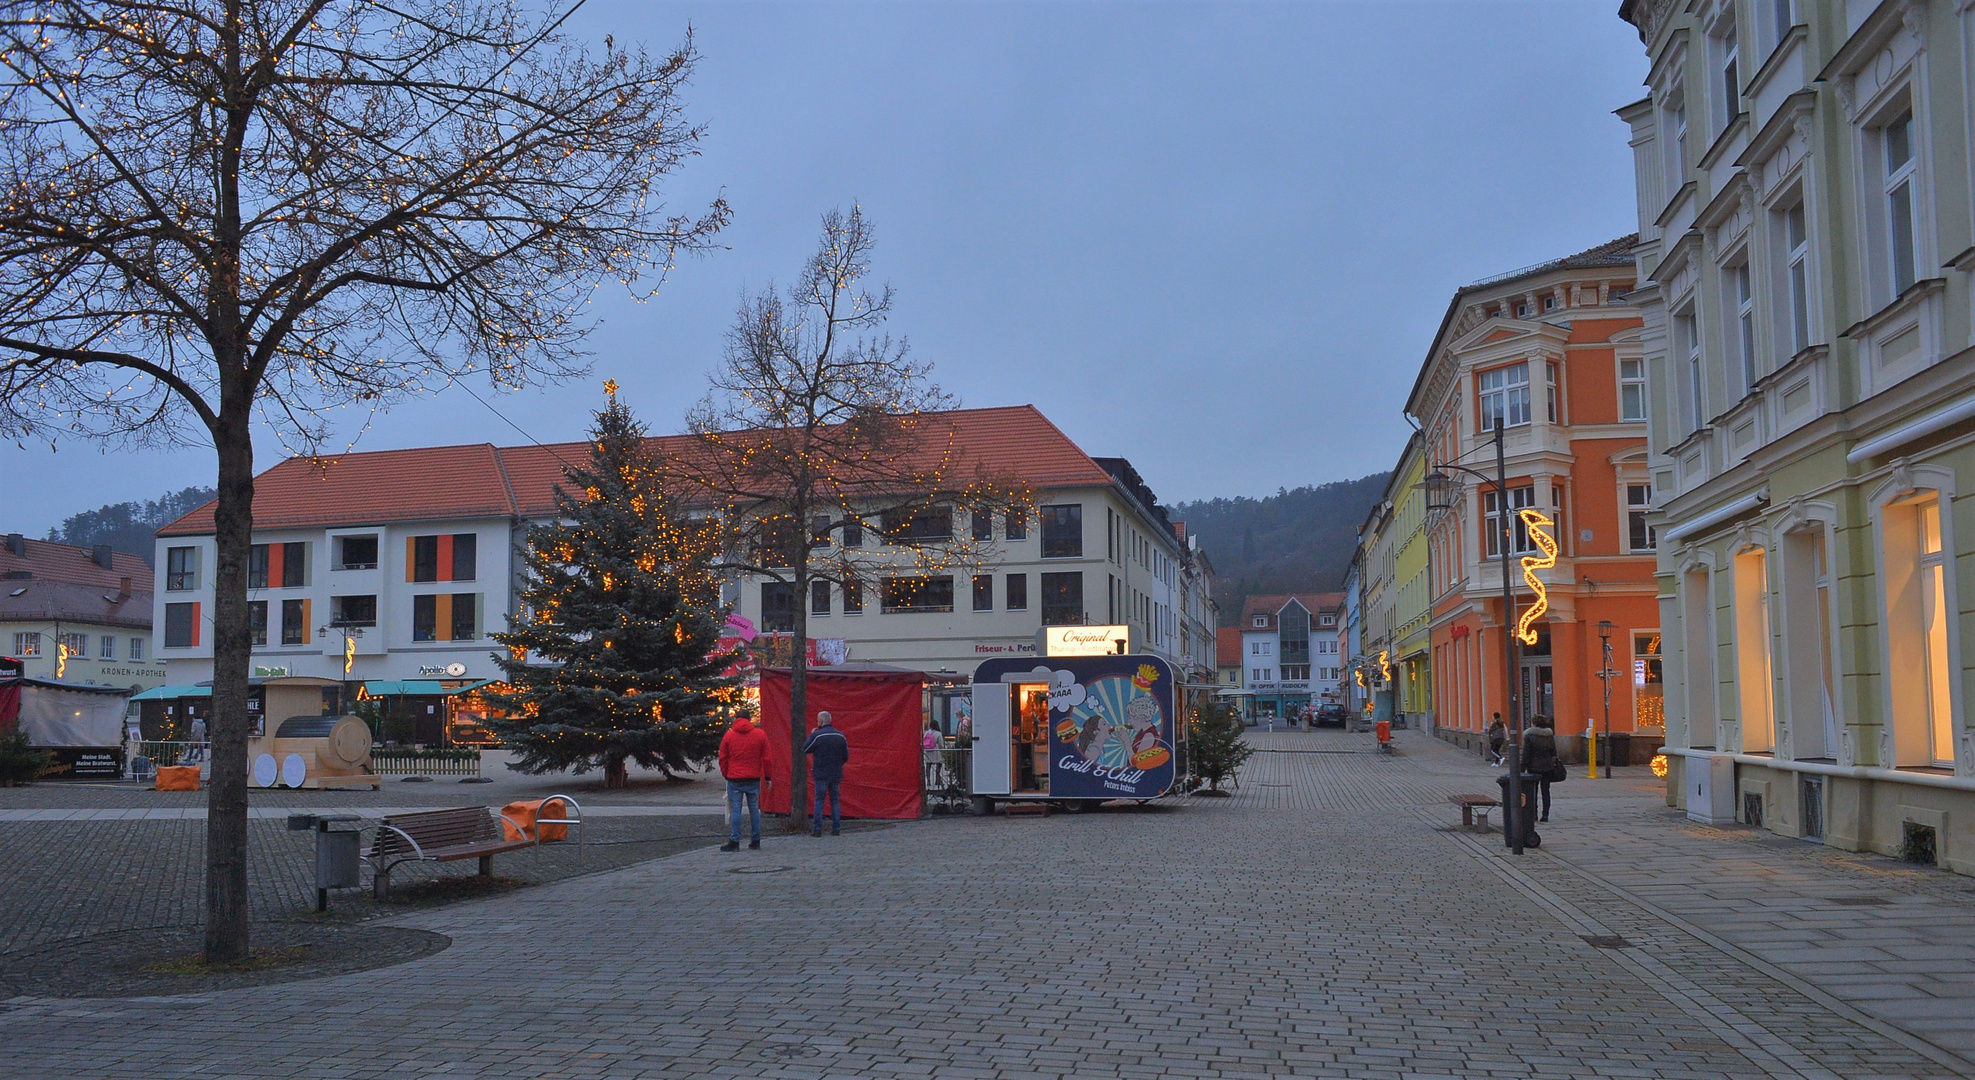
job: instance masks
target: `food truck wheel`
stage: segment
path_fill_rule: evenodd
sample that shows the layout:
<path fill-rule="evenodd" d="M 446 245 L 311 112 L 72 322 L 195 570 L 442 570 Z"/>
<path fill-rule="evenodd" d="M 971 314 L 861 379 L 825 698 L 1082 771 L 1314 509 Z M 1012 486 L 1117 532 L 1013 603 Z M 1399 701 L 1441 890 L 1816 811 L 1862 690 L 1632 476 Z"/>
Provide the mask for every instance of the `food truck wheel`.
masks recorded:
<path fill-rule="evenodd" d="M 985 795 L 974 795 L 972 807 L 974 816 L 991 816 L 993 809 L 993 799 Z"/>

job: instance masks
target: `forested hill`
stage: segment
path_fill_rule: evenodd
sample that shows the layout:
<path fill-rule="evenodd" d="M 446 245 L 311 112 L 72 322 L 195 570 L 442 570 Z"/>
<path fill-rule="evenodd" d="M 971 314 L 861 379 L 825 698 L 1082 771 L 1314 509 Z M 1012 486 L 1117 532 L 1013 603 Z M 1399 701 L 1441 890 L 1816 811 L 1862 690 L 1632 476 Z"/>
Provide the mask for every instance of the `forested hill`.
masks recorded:
<path fill-rule="evenodd" d="M 70 516 L 48 534 L 47 540 L 87 547 L 106 543 L 117 551 L 138 555 L 152 563 L 155 548 L 154 535 L 157 529 L 195 509 L 214 497 L 214 488 L 188 487 L 153 500 L 109 504 Z"/>
<path fill-rule="evenodd" d="M 1265 498 L 1220 498 L 1179 504 L 1171 509 L 1172 518 L 1184 521 L 1206 550 L 1216 572 L 1215 598 L 1220 605 L 1222 625 L 1232 625 L 1244 599 L 1247 595 L 1338 590 L 1356 547 L 1357 531 L 1386 487 L 1391 473 L 1383 472 L 1356 479 L 1286 490 Z"/>

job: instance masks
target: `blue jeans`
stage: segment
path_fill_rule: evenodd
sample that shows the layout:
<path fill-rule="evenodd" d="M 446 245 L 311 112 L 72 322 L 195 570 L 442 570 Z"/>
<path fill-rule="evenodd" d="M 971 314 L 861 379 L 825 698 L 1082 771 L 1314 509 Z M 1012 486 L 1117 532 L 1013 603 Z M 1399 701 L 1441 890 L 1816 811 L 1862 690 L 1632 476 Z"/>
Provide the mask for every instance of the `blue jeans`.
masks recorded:
<path fill-rule="evenodd" d="M 759 801 L 761 783 L 759 779 L 747 780 L 728 780 L 727 793 L 730 827 L 730 841 L 736 843 L 740 841 L 742 808 L 744 801 L 750 814 L 751 840 L 759 841 L 761 834 L 761 817 Z"/>
<path fill-rule="evenodd" d="M 823 815 L 827 796 L 831 812 L 831 824 L 833 831 L 840 829 L 841 819 L 841 779 L 826 780 L 819 778 L 813 778 L 814 790 L 814 807 L 812 817 L 812 832 L 820 832 Z"/>

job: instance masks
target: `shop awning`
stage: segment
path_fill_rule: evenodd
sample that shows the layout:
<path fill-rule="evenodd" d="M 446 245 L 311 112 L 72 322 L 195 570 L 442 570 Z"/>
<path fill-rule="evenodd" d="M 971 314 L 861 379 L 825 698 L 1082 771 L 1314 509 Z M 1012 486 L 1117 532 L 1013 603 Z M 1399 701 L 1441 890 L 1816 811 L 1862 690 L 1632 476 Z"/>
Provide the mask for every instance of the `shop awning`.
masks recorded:
<path fill-rule="evenodd" d="M 211 686 L 176 686 L 164 685 L 145 690 L 131 696 L 131 701 L 168 700 L 183 698 L 209 698 L 213 692 Z"/>
<path fill-rule="evenodd" d="M 363 683 L 363 689 L 368 696 L 377 697 L 401 695 L 443 696 L 448 693 L 438 680 L 368 680 Z"/>

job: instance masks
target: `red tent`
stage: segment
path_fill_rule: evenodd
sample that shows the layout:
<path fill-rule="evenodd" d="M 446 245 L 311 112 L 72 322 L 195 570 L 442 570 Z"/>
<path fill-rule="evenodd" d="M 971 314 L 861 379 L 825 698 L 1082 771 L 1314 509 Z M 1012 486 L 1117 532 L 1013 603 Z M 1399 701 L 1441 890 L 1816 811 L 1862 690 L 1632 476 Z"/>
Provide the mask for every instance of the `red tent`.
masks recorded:
<path fill-rule="evenodd" d="M 814 713 L 827 710 L 849 743 L 851 752 L 841 791 L 845 817 L 909 819 L 922 815 L 923 673 L 874 665 L 844 665 L 806 672 L 808 730 L 814 730 Z M 790 671 L 771 668 L 762 670 L 760 721 L 769 738 L 769 765 L 772 782 L 763 793 L 762 806 L 765 812 L 788 813 L 791 807 Z"/>

